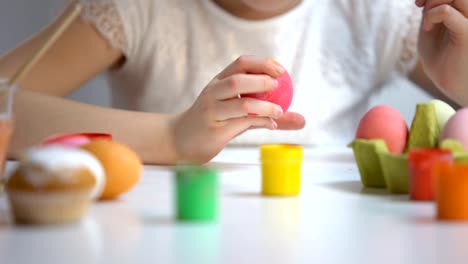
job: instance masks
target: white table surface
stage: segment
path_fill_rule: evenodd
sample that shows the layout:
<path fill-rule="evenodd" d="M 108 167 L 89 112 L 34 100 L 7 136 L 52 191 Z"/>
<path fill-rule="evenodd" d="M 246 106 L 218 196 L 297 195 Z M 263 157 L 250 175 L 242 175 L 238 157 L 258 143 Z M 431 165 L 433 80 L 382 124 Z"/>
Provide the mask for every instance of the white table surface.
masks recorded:
<path fill-rule="evenodd" d="M 434 219 L 435 208 L 433 203 L 410 202 L 407 195 L 389 195 L 384 190 L 362 188 L 357 169 L 350 151 L 346 149 L 306 149 L 303 167 L 301 195 L 295 198 L 268 198 L 260 196 L 260 170 L 258 164 L 258 149 L 227 149 L 214 159 L 215 164 L 224 167 L 221 173 L 221 203 L 219 220 L 214 223 L 180 223 L 173 219 L 173 175 L 170 169 L 165 167 L 147 166 L 140 182 L 132 191 L 111 202 L 101 202 L 94 204 L 82 222 L 70 225 L 44 227 L 16 226 L 11 223 L 4 194 L 0 199 L 0 263 L 207 263 L 429 263 L 468 263 L 468 224 L 439 222 Z"/>

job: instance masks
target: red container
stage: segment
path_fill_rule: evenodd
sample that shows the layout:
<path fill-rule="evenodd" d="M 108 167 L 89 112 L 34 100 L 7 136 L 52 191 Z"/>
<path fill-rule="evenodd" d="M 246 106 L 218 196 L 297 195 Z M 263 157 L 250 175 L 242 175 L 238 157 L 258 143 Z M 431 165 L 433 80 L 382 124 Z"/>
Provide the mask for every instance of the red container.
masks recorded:
<path fill-rule="evenodd" d="M 410 179 L 409 185 L 410 193 L 410 200 L 429 201 L 434 200 L 435 188 L 435 182 L 433 175 L 434 166 L 441 161 L 446 161 L 453 164 L 453 155 L 451 151 L 442 149 L 429 148 L 413 149 L 409 151 L 409 156 L 408 163 Z"/>
<path fill-rule="evenodd" d="M 112 140 L 112 135 L 105 133 L 71 133 L 69 134 L 64 134 L 56 135 L 49 137 L 42 141 L 41 145 L 44 146 L 48 145 L 57 144 L 72 147 L 78 147 L 87 143 L 93 140 L 99 139 Z"/>

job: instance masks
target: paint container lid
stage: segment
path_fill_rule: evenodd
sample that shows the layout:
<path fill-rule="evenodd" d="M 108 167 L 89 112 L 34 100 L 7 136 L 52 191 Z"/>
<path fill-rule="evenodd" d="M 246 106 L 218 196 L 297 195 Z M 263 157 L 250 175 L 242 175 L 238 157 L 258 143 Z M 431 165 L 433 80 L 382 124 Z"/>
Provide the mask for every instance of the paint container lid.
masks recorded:
<path fill-rule="evenodd" d="M 303 147 L 299 145 L 289 144 L 267 144 L 260 147 L 260 159 L 262 163 L 265 162 L 302 162 L 303 158 Z"/>
<path fill-rule="evenodd" d="M 89 133 L 83 132 L 81 133 L 75 133 L 59 134 L 48 137 L 42 141 L 40 145 L 44 146 L 53 144 L 57 144 L 72 147 L 78 147 L 82 145 L 86 144 L 93 140 L 100 139 L 112 140 L 112 135 L 107 133 Z"/>

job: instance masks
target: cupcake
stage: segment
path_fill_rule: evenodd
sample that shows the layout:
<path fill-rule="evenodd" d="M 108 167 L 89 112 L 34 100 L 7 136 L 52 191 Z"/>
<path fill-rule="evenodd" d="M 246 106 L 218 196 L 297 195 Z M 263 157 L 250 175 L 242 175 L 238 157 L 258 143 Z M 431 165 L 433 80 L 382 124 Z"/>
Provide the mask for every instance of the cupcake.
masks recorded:
<path fill-rule="evenodd" d="M 83 150 L 56 146 L 49 146 L 29 150 L 7 182 L 6 189 L 10 206 L 16 223 L 39 224 L 62 224 L 79 220 L 86 212 L 92 200 L 99 196 L 103 190 L 105 178 L 104 171 L 100 163 L 94 156 Z"/>

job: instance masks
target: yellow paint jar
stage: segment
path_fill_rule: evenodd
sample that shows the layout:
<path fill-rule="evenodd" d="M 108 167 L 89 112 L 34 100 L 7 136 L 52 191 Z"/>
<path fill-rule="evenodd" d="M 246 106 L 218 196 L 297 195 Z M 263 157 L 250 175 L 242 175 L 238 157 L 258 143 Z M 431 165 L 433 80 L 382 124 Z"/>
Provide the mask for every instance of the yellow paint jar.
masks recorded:
<path fill-rule="evenodd" d="M 262 145 L 260 148 L 260 154 L 262 173 L 262 194 L 268 196 L 294 196 L 299 194 L 300 190 L 301 166 L 303 159 L 303 149 L 301 145 L 277 144 L 273 145 Z"/>

